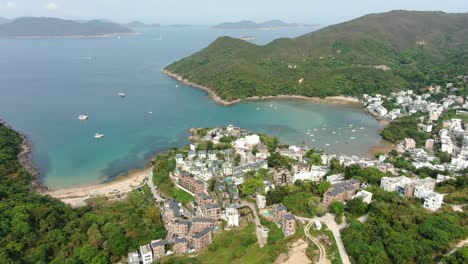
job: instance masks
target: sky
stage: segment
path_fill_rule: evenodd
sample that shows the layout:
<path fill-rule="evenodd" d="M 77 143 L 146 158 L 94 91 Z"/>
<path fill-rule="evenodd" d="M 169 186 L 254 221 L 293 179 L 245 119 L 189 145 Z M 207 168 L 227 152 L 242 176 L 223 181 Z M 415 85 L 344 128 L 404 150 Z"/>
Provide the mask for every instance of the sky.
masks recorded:
<path fill-rule="evenodd" d="M 274 19 L 279 19 L 289 22 L 326 25 L 346 21 L 370 13 L 378 13 L 397 9 L 441 11 L 455 13 L 468 12 L 468 0 L 328 0 L 324 1 L 312 0 L 0 0 L 0 17 L 14 18 L 24 16 L 46 16 L 70 19 L 108 19 L 122 23 L 136 20 L 148 23 L 175 24 L 214 24 L 222 22 L 245 20 L 251 20 L 259 22 Z"/>

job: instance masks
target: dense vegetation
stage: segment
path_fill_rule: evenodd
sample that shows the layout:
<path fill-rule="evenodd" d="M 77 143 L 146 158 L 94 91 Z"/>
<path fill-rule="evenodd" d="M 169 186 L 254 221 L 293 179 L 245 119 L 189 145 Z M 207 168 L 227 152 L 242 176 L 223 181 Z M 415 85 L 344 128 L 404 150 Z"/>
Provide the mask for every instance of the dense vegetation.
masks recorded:
<path fill-rule="evenodd" d="M 298 215 L 308 217 L 324 213 L 322 208 L 318 206 L 321 200 L 321 196 L 330 188 L 331 184 L 326 181 L 319 183 L 308 181 L 296 181 L 294 185 L 283 187 L 278 187 L 274 190 L 269 191 L 266 196 L 267 205 L 282 203 L 295 215 Z"/>
<path fill-rule="evenodd" d="M 93 200 L 90 206 L 74 209 L 55 199 L 33 193 L 30 188 L 30 176 L 22 167 L 17 159 L 22 138 L 15 132 L 0 124 L 0 263 L 114 263 L 120 260 L 130 250 L 135 250 L 141 244 L 146 243 L 153 239 L 165 237 L 166 233 L 161 218 L 160 214 L 149 197 L 148 189 L 130 193 L 126 200 L 117 202 L 111 202 L 101 199 Z"/>
<path fill-rule="evenodd" d="M 288 94 L 323 97 L 337 95 L 345 95 L 360 96 L 365 93 L 387 93 L 405 88 L 416 88 L 448 80 L 447 77 L 468 72 L 468 45 L 468 14 L 448 14 L 440 12 L 423 12 L 393 11 L 386 13 L 369 15 L 347 22 L 325 28 L 294 39 L 278 39 L 264 46 L 260 46 L 237 39 L 222 36 L 203 50 L 168 66 L 167 70 L 193 82 L 210 88 L 223 99 L 228 101 L 254 96 L 262 96 Z M 424 45 L 416 44 L 424 40 Z"/>
<path fill-rule="evenodd" d="M 418 115 L 414 114 L 416 115 L 402 117 L 392 122 L 386 127 L 382 130 L 381 134 L 383 138 L 394 143 L 402 140 L 406 138 L 413 138 L 416 142 L 417 147 L 421 147 L 424 146 L 426 140 L 430 138 L 430 134 L 423 132 L 418 129 L 418 118 L 417 120 Z"/>
<path fill-rule="evenodd" d="M 370 204 L 368 221 L 364 224 L 357 221 L 351 221 L 349 228 L 342 230 L 342 238 L 347 251 L 354 263 L 434 263 L 434 257 L 441 253 L 445 252 L 460 240 L 465 238 L 468 233 L 467 222 L 467 212 L 453 212 L 446 210 L 432 213 L 422 208 L 417 200 L 409 200 L 395 193 L 389 193 L 374 187 L 371 191 L 374 195 L 374 201 Z"/>

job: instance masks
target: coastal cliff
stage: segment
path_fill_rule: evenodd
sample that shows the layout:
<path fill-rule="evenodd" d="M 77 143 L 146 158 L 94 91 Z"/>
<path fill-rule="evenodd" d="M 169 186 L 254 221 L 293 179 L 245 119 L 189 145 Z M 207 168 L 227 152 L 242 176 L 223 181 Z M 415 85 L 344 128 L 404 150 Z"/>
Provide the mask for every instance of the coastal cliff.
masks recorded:
<path fill-rule="evenodd" d="M 44 193 L 50 191 L 50 189 L 42 184 L 40 180 L 40 172 L 38 168 L 34 165 L 31 159 L 32 151 L 32 145 L 30 141 L 27 136 L 23 133 L 19 132 L 16 130 L 4 120 L 0 119 L 0 124 L 11 130 L 16 131 L 22 140 L 20 153 L 18 155 L 18 159 L 21 164 L 28 172 L 31 176 L 31 185 L 36 192 L 40 193 Z"/>

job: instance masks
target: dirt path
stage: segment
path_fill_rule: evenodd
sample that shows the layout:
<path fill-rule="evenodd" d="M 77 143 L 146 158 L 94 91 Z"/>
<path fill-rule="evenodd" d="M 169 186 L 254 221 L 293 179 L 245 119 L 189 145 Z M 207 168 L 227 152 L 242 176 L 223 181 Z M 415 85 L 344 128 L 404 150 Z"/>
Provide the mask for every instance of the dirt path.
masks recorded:
<path fill-rule="evenodd" d="M 307 264 L 312 263 L 307 256 L 306 253 L 308 246 L 307 242 L 301 239 L 300 239 L 293 244 L 287 254 L 282 254 L 276 259 L 275 264 Z"/>

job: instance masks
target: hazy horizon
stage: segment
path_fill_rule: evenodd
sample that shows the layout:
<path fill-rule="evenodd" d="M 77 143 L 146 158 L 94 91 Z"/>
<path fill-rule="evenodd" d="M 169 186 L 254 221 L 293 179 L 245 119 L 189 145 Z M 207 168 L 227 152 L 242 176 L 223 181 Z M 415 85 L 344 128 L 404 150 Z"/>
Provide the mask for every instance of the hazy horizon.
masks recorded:
<path fill-rule="evenodd" d="M 234 22 L 244 20 L 250 20 L 260 22 L 277 19 L 292 23 L 319 24 L 323 25 L 337 23 L 353 19 L 366 14 L 384 12 L 395 10 L 441 11 L 452 13 L 463 13 L 468 12 L 468 1 L 450 0 L 443 1 L 437 0 L 415 0 L 411 1 L 399 0 L 390 1 L 368 0 L 347 1 L 343 0 L 331 0 L 324 3 L 308 0 L 291 0 L 286 2 L 277 0 L 259 0 L 254 2 L 245 0 L 239 0 L 235 2 L 220 3 L 214 0 L 201 0 L 197 1 L 185 0 L 180 0 L 176 2 L 170 2 L 159 0 L 139 2 L 123 1 L 118 2 L 110 0 L 84 0 L 73 2 L 66 0 L 47 1 L 29 0 L 0 0 L 0 17 L 13 18 L 28 16 L 43 16 L 77 20 L 84 19 L 108 19 L 120 23 L 127 23 L 133 21 L 140 21 L 146 23 L 175 24 L 216 24 L 224 22 Z"/>

